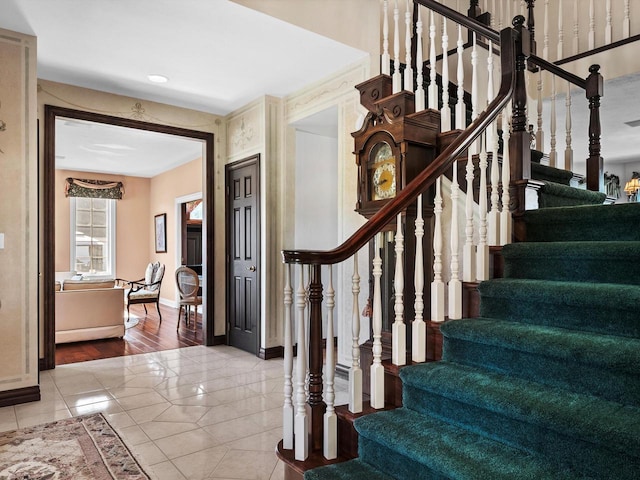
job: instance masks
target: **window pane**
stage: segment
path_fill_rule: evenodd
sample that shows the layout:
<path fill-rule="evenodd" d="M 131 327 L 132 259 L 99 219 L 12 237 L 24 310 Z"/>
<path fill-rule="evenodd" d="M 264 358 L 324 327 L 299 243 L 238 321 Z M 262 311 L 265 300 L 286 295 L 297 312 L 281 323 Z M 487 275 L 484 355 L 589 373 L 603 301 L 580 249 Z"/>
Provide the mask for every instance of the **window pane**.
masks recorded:
<path fill-rule="evenodd" d="M 75 245 L 75 258 L 73 262 L 76 271 L 84 273 L 114 276 L 111 266 L 113 262 L 110 257 L 111 247 L 109 243 L 112 237 L 111 229 L 115 227 L 113 220 L 114 216 L 108 212 L 115 207 L 115 200 L 105 199 L 77 198 L 75 205 Z"/>

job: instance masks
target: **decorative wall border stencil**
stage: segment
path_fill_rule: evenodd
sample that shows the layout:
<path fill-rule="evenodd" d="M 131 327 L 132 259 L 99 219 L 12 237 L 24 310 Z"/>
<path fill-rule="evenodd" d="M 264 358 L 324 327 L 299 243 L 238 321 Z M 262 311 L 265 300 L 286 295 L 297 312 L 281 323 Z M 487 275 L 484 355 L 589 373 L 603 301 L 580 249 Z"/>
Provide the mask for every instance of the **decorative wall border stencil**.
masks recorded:
<path fill-rule="evenodd" d="M 231 139 L 234 146 L 242 150 L 249 144 L 250 144 L 254 137 L 254 130 L 252 126 L 246 127 L 244 117 L 241 117 L 241 123 L 239 129 L 234 132 Z"/>

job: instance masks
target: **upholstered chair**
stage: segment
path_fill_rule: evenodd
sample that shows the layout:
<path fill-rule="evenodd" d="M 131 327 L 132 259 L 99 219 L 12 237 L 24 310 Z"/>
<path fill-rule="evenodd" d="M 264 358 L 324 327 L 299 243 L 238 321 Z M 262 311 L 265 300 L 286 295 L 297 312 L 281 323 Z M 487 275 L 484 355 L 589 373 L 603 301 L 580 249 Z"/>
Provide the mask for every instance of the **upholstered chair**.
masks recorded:
<path fill-rule="evenodd" d="M 161 285 L 165 270 L 165 264 L 155 263 L 149 263 L 146 269 L 144 277 L 138 280 L 133 280 L 116 279 L 116 285 L 125 288 L 125 303 L 127 307 L 127 322 L 129 319 L 129 307 L 133 304 L 143 304 L 146 315 L 148 314 L 146 304 L 155 302 L 161 324 L 162 319 L 159 304 L 160 293 Z"/>

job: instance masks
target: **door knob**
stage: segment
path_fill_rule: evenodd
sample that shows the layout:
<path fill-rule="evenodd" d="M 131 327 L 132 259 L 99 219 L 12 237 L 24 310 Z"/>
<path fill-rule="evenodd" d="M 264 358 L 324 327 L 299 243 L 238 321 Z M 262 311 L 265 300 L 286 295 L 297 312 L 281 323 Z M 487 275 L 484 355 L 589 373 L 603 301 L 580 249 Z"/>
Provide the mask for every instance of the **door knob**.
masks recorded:
<path fill-rule="evenodd" d="M 255 272 L 256 270 L 256 266 L 254 265 L 250 267 L 248 267 L 246 268 L 252 272 Z"/>

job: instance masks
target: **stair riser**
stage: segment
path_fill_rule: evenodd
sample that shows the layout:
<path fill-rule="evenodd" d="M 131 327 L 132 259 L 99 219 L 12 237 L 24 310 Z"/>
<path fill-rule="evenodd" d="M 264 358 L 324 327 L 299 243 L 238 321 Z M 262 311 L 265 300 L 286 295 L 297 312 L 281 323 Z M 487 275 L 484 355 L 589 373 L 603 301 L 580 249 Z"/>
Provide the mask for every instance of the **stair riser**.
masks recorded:
<path fill-rule="evenodd" d="M 359 444 L 359 460 L 369 463 L 381 471 L 397 479 L 410 480 L 447 480 L 450 478 L 433 471 L 424 465 L 382 445 L 368 438 L 360 437 Z"/>
<path fill-rule="evenodd" d="M 443 340 L 443 360 L 481 368 L 486 368 L 491 371 L 515 376 L 548 385 L 564 388 L 578 393 L 596 395 L 608 400 L 614 401 L 627 405 L 640 406 L 640 382 L 637 375 L 629 372 L 611 370 L 602 367 L 575 363 L 562 359 L 505 348 L 493 345 L 485 345 L 446 336 Z"/>
<path fill-rule="evenodd" d="M 629 273 L 629 265 L 640 262 L 640 258 L 589 258 L 585 259 L 569 254 L 565 257 L 561 258 L 554 257 L 545 259 L 550 267 L 542 270 L 540 262 L 541 257 L 528 258 L 524 257 L 512 258 L 505 258 L 504 278 L 535 279 L 558 281 L 624 284 L 640 285 L 640 276 Z"/>
<path fill-rule="evenodd" d="M 624 309 L 608 308 L 599 308 L 595 306 L 583 307 L 563 304 L 561 299 L 556 303 L 541 303 L 535 299 L 528 301 L 518 298 L 519 299 L 486 296 L 481 294 L 480 317 L 493 318 L 522 323 L 566 328 L 590 332 L 640 338 L 640 324 L 637 312 Z"/>
<path fill-rule="evenodd" d="M 606 231 L 599 229 L 594 229 L 591 224 L 571 223 L 536 225 L 527 224 L 526 230 L 527 234 L 527 241 L 540 242 L 579 241 L 607 241 L 613 238 L 620 241 L 640 241 L 640 228 L 631 228 L 627 225 L 610 225 Z"/>
<path fill-rule="evenodd" d="M 540 454 L 566 468 L 571 468 L 580 473 L 598 478 L 632 478 L 640 467 L 640 459 L 614 452 L 603 445 L 598 445 L 566 435 L 544 427 L 520 421 L 475 405 L 471 405 L 451 399 L 417 388 L 405 385 L 404 391 L 405 407 L 426 414 L 430 414 L 473 432 L 513 447 Z M 591 465 L 599 465 L 602 470 L 588 470 Z"/>

